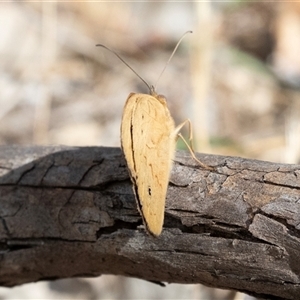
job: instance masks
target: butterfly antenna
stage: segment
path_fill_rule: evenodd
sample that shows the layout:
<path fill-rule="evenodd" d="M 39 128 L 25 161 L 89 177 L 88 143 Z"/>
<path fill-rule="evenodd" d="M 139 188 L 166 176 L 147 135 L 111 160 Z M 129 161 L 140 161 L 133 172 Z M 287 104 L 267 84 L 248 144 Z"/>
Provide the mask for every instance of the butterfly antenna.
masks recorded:
<path fill-rule="evenodd" d="M 115 55 L 133 72 L 142 80 L 149 89 L 151 92 L 152 88 L 138 73 L 123 59 L 118 53 L 113 50 L 102 44 L 97 44 L 96 46 L 102 47 L 113 53 Z"/>
<path fill-rule="evenodd" d="M 177 43 L 173 51 L 164 67 L 157 80 L 154 86 L 156 88 L 158 82 L 164 72 L 174 55 L 181 42 L 185 36 L 189 33 L 192 33 L 192 31 L 189 31 L 185 32 Z"/>

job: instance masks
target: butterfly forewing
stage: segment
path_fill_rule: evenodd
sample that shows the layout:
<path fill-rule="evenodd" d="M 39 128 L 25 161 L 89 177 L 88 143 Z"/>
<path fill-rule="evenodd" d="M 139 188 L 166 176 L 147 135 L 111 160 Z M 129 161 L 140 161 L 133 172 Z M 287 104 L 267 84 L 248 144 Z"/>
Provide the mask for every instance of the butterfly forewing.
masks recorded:
<path fill-rule="evenodd" d="M 123 151 L 125 156 L 132 181 L 134 185 L 134 189 L 139 208 L 148 231 L 152 234 L 156 236 L 160 234 L 163 226 L 165 201 L 173 158 L 175 151 L 174 122 L 167 107 L 165 99 L 160 96 L 155 97 L 150 95 L 142 94 L 131 94 L 127 100 L 123 114 L 121 129 L 121 140 Z"/>

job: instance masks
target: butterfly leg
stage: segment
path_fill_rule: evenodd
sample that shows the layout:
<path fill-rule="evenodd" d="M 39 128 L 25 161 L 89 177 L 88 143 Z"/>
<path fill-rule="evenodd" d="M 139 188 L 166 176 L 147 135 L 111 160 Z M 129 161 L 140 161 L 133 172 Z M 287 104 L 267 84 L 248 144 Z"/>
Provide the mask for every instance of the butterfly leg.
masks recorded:
<path fill-rule="evenodd" d="M 185 120 L 185 121 L 178 125 L 175 129 L 174 134 L 176 136 L 176 140 L 177 142 L 178 138 L 181 138 L 183 142 L 184 142 L 191 154 L 191 155 L 196 162 L 202 167 L 209 170 L 213 170 L 215 168 L 206 165 L 196 158 L 194 149 L 193 148 L 193 143 L 192 126 L 191 121 L 188 119 Z M 180 131 L 183 127 L 183 126 L 187 124 L 189 125 L 189 143 L 187 142 L 180 132 Z"/>

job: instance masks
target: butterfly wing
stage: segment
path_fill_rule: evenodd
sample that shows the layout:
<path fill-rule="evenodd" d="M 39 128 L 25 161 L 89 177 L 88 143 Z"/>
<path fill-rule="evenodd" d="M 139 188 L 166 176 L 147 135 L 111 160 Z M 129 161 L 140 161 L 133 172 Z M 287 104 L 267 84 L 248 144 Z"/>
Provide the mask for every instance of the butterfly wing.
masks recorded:
<path fill-rule="evenodd" d="M 152 235 L 157 236 L 161 233 L 164 219 L 164 215 L 165 201 L 173 158 L 175 153 L 174 122 L 167 107 L 165 99 L 160 96 L 156 97 L 144 94 L 131 94 L 127 100 L 123 114 L 121 129 L 121 141 L 123 150 L 131 176 L 138 205 L 140 211 L 147 229 Z"/>

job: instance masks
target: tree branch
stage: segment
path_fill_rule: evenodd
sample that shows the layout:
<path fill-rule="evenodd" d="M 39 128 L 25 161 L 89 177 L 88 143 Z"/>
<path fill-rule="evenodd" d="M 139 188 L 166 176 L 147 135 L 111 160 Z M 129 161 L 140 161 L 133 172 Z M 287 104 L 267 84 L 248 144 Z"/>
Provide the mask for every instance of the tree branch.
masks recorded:
<path fill-rule="evenodd" d="M 213 287 L 237 290 L 260 297 L 275 299 L 299 299 L 300 289 L 300 166 L 280 164 L 231 157 L 196 155 L 202 161 L 217 168 L 213 172 L 201 169 L 188 153 L 178 151 L 174 164 L 167 198 L 164 229 L 161 236 L 154 238 L 146 234 L 137 210 L 125 162 L 120 149 L 95 147 L 14 147 L 0 146 L 0 286 L 12 286 L 33 281 L 80 276 L 97 276 L 103 274 L 125 275 L 153 281 L 162 281 L 176 283 L 200 283 Z"/>

